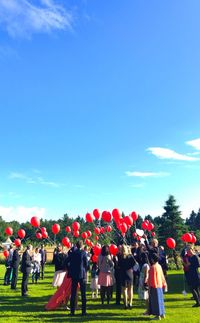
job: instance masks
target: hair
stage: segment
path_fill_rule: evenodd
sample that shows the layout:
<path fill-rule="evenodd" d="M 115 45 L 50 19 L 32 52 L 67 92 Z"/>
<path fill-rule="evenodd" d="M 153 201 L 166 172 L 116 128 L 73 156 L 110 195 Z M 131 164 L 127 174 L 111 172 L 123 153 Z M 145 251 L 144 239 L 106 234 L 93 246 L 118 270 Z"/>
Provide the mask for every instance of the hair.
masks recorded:
<path fill-rule="evenodd" d="M 38 252 L 39 250 L 39 248 L 37 246 L 35 249 L 35 252 Z"/>
<path fill-rule="evenodd" d="M 31 250 L 32 249 L 32 245 L 30 244 L 29 245 L 28 244 L 26 248 L 28 249 L 26 250 Z"/>
<path fill-rule="evenodd" d="M 153 243 L 157 248 L 158 244 L 158 240 L 157 239 L 153 239 L 152 241 L 152 245 Z"/>
<path fill-rule="evenodd" d="M 76 246 L 79 250 L 80 249 L 83 247 L 83 242 L 84 241 L 80 240 L 76 242 Z"/>
<path fill-rule="evenodd" d="M 109 246 L 108 245 L 104 245 L 102 248 L 101 253 L 102 256 L 108 256 L 110 252 L 109 251 Z"/>
<path fill-rule="evenodd" d="M 151 256 L 151 263 L 153 264 L 157 263 L 159 259 L 159 255 L 157 253 L 153 253 Z"/>
<path fill-rule="evenodd" d="M 122 247 L 122 257 L 125 258 L 129 255 L 129 251 L 127 246 L 123 244 Z"/>

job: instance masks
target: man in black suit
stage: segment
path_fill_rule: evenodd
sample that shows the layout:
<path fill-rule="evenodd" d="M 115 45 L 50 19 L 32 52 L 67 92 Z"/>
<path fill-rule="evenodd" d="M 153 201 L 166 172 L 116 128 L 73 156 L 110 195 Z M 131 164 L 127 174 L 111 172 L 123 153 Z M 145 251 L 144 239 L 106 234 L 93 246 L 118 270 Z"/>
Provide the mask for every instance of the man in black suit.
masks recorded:
<path fill-rule="evenodd" d="M 82 304 L 82 315 L 86 315 L 86 275 L 88 264 L 87 256 L 85 251 L 81 249 L 83 248 L 83 242 L 79 240 L 76 244 L 76 248 L 71 252 L 70 251 L 69 255 L 67 259 L 68 266 L 70 267 L 70 275 L 72 279 L 71 298 L 70 304 L 70 308 L 71 312 L 70 315 L 75 315 L 75 304 L 78 282 L 80 285 Z"/>
<path fill-rule="evenodd" d="M 45 245 L 41 244 L 41 250 L 40 248 L 39 252 L 41 255 L 41 278 L 43 281 L 44 277 L 44 269 L 47 258 L 47 254 L 45 248 L 44 250 L 44 246 Z"/>
<path fill-rule="evenodd" d="M 22 296 L 28 296 L 27 292 L 28 290 L 28 283 L 29 275 L 31 271 L 31 256 L 30 256 L 32 249 L 32 245 L 28 245 L 22 256 L 21 272 L 23 273 L 22 279 L 22 283 L 21 288 Z"/>
<path fill-rule="evenodd" d="M 11 266 L 13 271 L 12 272 L 11 289 L 16 289 L 17 282 L 18 276 L 18 269 L 20 261 L 19 249 L 20 248 L 16 247 L 13 253 L 12 261 Z"/>

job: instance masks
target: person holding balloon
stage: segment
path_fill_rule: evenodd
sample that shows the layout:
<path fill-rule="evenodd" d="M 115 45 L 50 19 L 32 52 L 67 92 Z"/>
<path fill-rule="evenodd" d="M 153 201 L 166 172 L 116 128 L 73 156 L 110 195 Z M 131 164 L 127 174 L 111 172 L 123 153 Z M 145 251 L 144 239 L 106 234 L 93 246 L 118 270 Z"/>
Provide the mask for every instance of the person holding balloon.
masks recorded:
<path fill-rule="evenodd" d="M 22 278 L 21 292 L 23 297 L 28 296 L 27 291 L 28 293 L 28 281 L 32 266 L 31 256 L 32 246 L 33 245 L 28 245 L 22 256 L 21 271 L 23 275 Z"/>
<path fill-rule="evenodd" d="M 6 264 L 5 262 L 6 270 L 4 277 L 4 285 L 9 285 L 11 283 L 12 275 L 12 266 L 13 250 L 13 246 L 11 243 L 9 250 L 9 254 L 7 258 L 6 259 Z"/>
<path fill-rule="evenodd" d="M 112 260 L 110 255 L 109 246 L 105 245 L 104 245 L 101 250 L 101 254 L 99 256 L 98 260 L 99 274 L 98 283 L 100 286 L 100 292 L 102 305 L 104 304 L 105 296 L 106 294 L 107 298 L 107 304 L 109 304 L 111 298 L 112 288 L 113 284 L 114 286 L 114 277 L 113 272 L 114 268 L 114 264 Z"/>

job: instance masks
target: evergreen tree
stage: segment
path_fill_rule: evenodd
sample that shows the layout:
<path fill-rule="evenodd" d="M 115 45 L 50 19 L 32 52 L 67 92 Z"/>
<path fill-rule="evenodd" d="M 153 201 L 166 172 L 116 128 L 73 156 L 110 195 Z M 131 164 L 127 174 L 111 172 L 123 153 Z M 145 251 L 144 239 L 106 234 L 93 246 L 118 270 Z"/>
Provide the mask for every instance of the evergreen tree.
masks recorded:
<path fill-rule="evenodd" d="M 185 223 L 189 228 L 190 231 L 195 231 L 197 229 L 196 226 L 196 221 L 197 215 L 194 211 L 194 209 L 191 213 L 189 218 L 187 218 Z"/>

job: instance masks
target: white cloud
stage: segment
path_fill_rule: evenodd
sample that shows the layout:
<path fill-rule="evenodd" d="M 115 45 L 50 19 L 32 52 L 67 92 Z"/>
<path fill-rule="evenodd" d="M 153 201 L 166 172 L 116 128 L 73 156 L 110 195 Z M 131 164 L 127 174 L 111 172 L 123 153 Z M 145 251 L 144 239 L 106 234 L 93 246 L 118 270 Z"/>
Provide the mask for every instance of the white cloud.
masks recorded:
<path fill-rule="evenodd" d="M 197 150 L 200 150 L 200 138 L 198 138 L 190 141 L 186 141 L 186 144 L 191 146 Z"/>
<path fill-rule="evenodd" d="M 127 171 L 125 172 L 127 176 L 132 177 L 139 177 L 143 178 L 148 177 L 161 177 L 168 176 L 171 174 L 164 172 L 140 172 L 136 171 L 132 172 L 131 171 Z"/>
<path fill-rule="evenodd" d="M 21 222 L 19 223 L 23 222 L 30 221 L 30 220 L 32 216 L 36 216 L 40 218 L 45 218 L 45 217 L 47 213 L 45 208 L 43 208 L 35 206 L 31 207 L 19 206 L 16 207 L 12 206 L 7 207 L 0 205 L 0 217 L 1 215 L 3 219 L 8 222 L 14 220 Z"/>
<path fill-rule="evenodd" d="M 9 178 L 12 179 L 17 179 L 22 180 L 29 184 L 38 184 L 52 187 L 56 188 L 60 187 L 61 184 L 57 183 L 56 182 L 47 180 L 40 176 L 41 177 L 30 177 L 25 174 L 17 172 L 12 172 L 9 174 Z"/>
<path fill-rule="evenodd" d="M 161 159 L 170 159 L 174 160 L 191 161 L 195 161 L 199 160 L 199 158 L 193 157 L 187 155 L 181 154 L 178 153 L 173 150 L 167 148 L 155 147 L 151 147 L 146 150 L 152 153 L 152 154 Z"/>
<path fill-rule="evenodd" d="M 72 21 L 73 21 L 71 13 L 66 10 L 62 5 L 56 4 L 56 0 L 38 0 L 36 5 L 33 0 L 0 0 L 0 24 L 6 29 L 10 36 L 15 37 L 30 37 L 34 33 L 48 33 L 54 30 L 64 30 L 72 28 Z"/>

